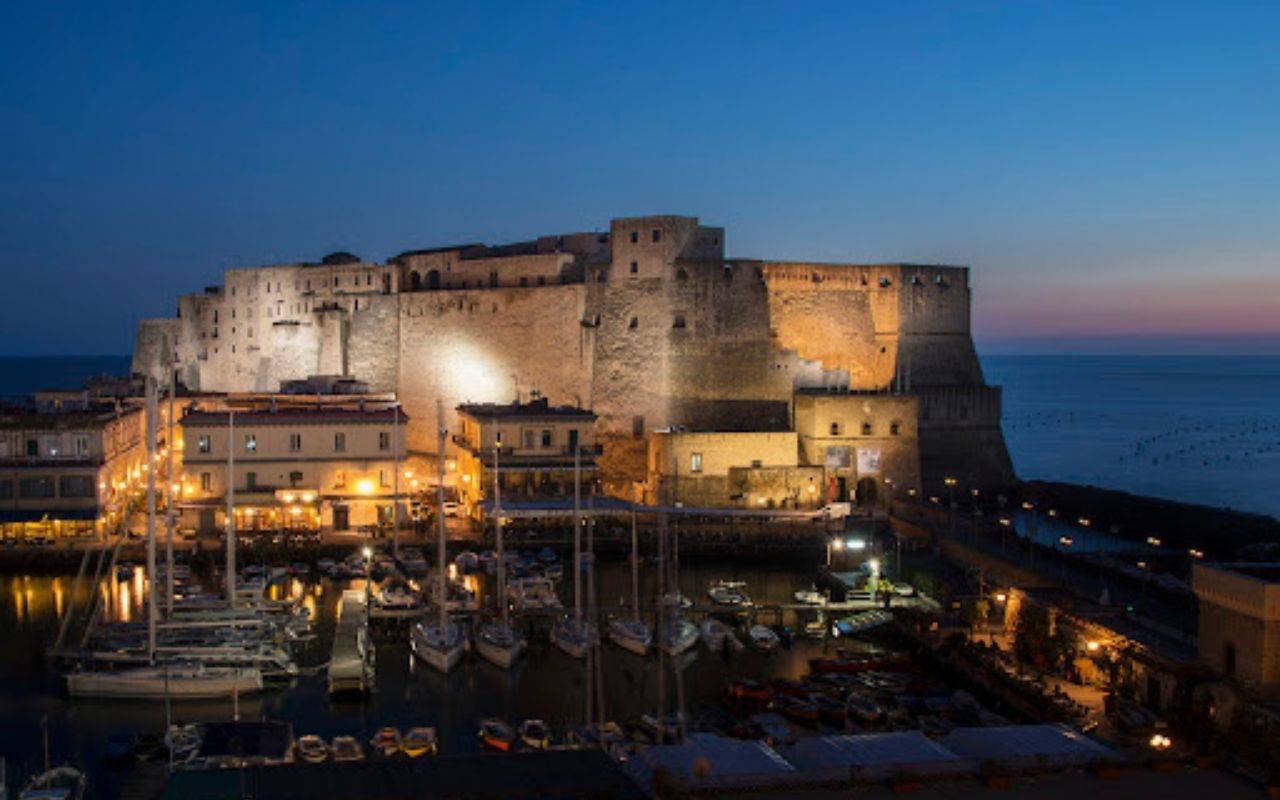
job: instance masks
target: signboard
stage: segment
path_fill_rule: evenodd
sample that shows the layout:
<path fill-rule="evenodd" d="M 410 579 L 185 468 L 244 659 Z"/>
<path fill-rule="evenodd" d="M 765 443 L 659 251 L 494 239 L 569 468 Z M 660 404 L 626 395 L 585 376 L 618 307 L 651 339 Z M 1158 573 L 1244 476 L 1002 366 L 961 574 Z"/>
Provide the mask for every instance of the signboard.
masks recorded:
<path fill-rule="evenodd" d="M 859 448 L 857 451 L 857 471 L 859 476 L 868 475 L 879 474 L 881 467 L 881 452 L 879 448 Z"/>
<path fill-rule="evenodd" d="M 830 446 L 826 448 L 825 459 L 825 467 L 828 469 L 846 469 L 852 466 L 852 459 L 851 448 L 848 446 Z"/>

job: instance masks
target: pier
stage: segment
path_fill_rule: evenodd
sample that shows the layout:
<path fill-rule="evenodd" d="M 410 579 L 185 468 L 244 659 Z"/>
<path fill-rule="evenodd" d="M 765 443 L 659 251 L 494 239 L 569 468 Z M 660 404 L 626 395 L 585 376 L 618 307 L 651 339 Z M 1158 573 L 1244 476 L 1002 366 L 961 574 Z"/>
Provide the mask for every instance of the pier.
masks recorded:
<path fill-rule="evenodd" d="M 374 682 L 373 651 L 369 641 L 367 594 L 364 590 L 344 589 L 339 608 L 328 673 L 329 695 L 351 693 L 366 694 L 372 691 Z"/>

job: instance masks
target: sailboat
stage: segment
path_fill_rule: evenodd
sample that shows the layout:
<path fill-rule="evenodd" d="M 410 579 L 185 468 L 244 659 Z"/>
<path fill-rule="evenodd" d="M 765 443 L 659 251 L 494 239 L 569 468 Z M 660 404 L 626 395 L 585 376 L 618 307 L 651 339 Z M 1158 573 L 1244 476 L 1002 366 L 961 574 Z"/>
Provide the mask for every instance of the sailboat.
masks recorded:
<path fill-rule="evenodd" d="M 581 481 L 580 448 L 574 447 L 574 504 L 573 508 L 574 552 L 572 567 L 574 575 L 574 612 L 572 616 L 559 619 L 551 629 L 551 642 L 573 658 L 584 658 L 591 646 L 598 642 L 598 633 L 593 625 L 583 618 L 582 556 L 581 543 L 582 528 L 581 509 Z"/>
<path fill-rule="evenodd" d="M 494 498 L 493 511 L 495 523 L 498 619 L 481 624 L 477 631 L 475 645 L 480 656 L 495 665 L 505 669 L 511 668 L 526 649 L 526 641 L 510 623 L 506 589 L 506 561 L 504 553 L 499 473 L 499 461 L 501 446 L 501 434 L 494 419 L 495 441 L 493 470 L 494 474 Z"/>
<path fill-rule="evenodd" d="M 449 617 L 447 610 L 447 581 L 444 478 L 445 472 L 445 430 L 442 400 L 437 400 L 438 434 L 438 559 L 437 602 L 438 618 L 433 621 L 423 620 L 414 625 L 411 637 L 411 648 L 415 657 L 425 662 L 442 673 L 448 673 L 460 662 L 467 646 L 466 636 L 462 628 Z"/>
<path fill-rule="evenodd" d="M 68 692 L 73 696 L 143 699 L 186 698 L 219 698 L 262 691 L 263 685 L 262 671 L 256 666 L 208 666 L 198 659 L 188 663 L 157 663 L 157 634 L 159 605 L 157 599 L 157 579 L 148 582 L 147 617 L 146 666 L 115 671 L 82 670 L 71 673 L 66 678 Z M 157 401 L 155 383 L 148 378 L 146 389 L 146 446 L 149 465 L 146 494 L 147 518 L 147 576 L 156 576 L 156 493 L 155 489 Z M 228 587 L 233 586 L 233 576 L 229 576 Z M 234 526 L 233 517 L 229 514 L 229 525 Z"/>
<path fill-rule="evenodd" d="M 669 616 L 664 614 L 664 621 L 660 624 L 658 634 L 659 646 L 668 656 L 675 657 L 687 652 L 696 645 L 700 637 L 699 628 L 680 614 L 685 605 L 680 602 L 683 598 L 679 591 L 678 571 L 679 567 L 678 542 L 678 530 L 673 534 L 672 547 L 672 589 L 661 597 L 661 607 L 664 611 L 669 609 Z"/>
<path fill-rule="evenodd" d="M 616 617 L 609 621 L 609 638 L 619 647 L 641 656 L 646 655 L 652 643 L 653 636 L 649 626 L 641 620 L 639 610 L 638 545 L 637 538 L 635 512 L 633 508 L 631 522 L 631 568 L 632 590 L 632 614 L 630 618 Z"/>

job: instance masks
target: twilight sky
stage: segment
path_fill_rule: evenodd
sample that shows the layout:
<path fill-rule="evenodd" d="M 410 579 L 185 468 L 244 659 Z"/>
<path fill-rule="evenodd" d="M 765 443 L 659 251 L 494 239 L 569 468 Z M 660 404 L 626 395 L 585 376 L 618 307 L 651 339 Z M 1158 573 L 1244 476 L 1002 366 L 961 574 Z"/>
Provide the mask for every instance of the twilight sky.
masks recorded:
<path fill-rule="evenodd" d="M 225 266 L 314 259 L 339 247 L 378 261 L 404 249 L 473 240 L 495 242 L 606 226 L 610 216 L 681 212 L 727 228 L 731 255 L 821 260 L 906 260 L 969 264 L 974 268 L 976 337 L 983 352 L 1280 352 L 1280 3 L 939 2 L 727 3 L 295 3 L 9 3 L 0 14 L 0 266 L 7 303 L 0 317 L 0 354 L 128 353 L 138 317 L 173 313 L 175 295 L 217 282 Z"/>

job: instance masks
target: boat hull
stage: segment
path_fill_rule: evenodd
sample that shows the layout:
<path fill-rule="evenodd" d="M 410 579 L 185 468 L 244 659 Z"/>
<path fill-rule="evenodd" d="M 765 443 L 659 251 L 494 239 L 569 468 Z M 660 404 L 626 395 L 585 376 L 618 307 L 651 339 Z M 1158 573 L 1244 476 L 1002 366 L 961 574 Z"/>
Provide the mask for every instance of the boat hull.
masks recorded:
<path fill-rule="evenodd" d="M 493 665 L 506 669 L 512 668 L 524 653 L 527 645 L 523 639 L 516 639 L 513 643 L 505 645 L 488 641 L 484 637 L 476 636 L 474 644 L 475 650 L 479 656 Z"/>
<path fill-rule="evenodd" d="M 235 695 L 248 695 L 263 691 L 263 682 L 260 673 L 247 673 L 235 676 L 185 677 L 137 676 L 126 671 L 121 673 L 99 672 L 73 673 L 67 676 L 67 688 L 70 695 L 78 697 L 95 697 L 129 699 L 210 699 L 229 698 Z"/>

